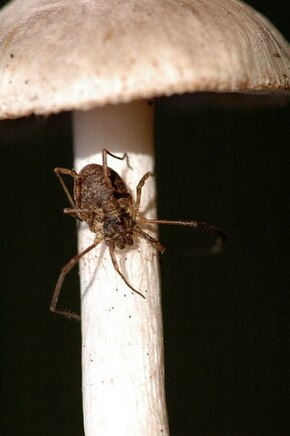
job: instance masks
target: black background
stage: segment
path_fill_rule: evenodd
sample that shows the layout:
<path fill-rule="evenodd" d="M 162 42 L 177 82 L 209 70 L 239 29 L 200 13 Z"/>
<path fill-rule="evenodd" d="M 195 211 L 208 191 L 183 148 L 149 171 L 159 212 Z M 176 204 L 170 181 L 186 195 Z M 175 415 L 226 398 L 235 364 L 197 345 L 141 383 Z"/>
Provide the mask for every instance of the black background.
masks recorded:
<path fill-rule="evenodd" d="M 252 97 L 196 95 L 161 99 L 156 102 L 156 144 L 159 217 L 171 219 L 203 219 L 225 230 L 229 237 L 224 251 L 218 256 L 205 255 L 205 247 L 210 241 L 207 235 L 182 228 L 160 227 L 160 239 L 168 249 L 161 261 L 163 289 L 167 392 L 171 432 L 172 436 L 251 435 L 290 435 L 289 414 L 289 248 L 289 162 L 290 106 L 261 106 L 259 100 Z M 43 119 L 33 117 L 12 121 L 0 121 L 1 239 L 1 318 L 2 412 L 0 434 L 4 436 L 31 436 L 82 435 L 80 352 L 80 326 L 51 316 L 48 311 L 48 305 L 60 266 L 76 251 L 75 222 L 61 214 L 65 199 L 53 173 L 54 166 L 72 167 L 71 117 L 68 113 Z M 268 16 L 289 40 L 289 6 L 287 1 L 251 1 L 250 3 Z M 77 272 L 68 277 L 67 307 L 76 307 L 78 303 Z"/>

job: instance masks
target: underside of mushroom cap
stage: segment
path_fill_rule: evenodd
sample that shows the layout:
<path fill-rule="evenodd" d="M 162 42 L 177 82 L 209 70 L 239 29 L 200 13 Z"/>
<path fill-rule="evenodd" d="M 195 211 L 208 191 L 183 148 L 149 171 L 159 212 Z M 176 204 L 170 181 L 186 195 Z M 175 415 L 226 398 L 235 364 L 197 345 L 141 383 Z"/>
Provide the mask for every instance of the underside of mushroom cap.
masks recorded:
<path fill-rule="evenodd" d="M 225 92 L 284 91 L 290 89 L 290 54 L 289 45 L 278 31 L 262 16 L 247 5 L 236 0 L 126 0 L 14 0 L 0 11 L 0 96 L 0 118 L 12 118 L 33 114 L 48 114 L 66 110 L 84 110 L 111 103 L 115 104 L 145 98 L 199 91 Z"/>

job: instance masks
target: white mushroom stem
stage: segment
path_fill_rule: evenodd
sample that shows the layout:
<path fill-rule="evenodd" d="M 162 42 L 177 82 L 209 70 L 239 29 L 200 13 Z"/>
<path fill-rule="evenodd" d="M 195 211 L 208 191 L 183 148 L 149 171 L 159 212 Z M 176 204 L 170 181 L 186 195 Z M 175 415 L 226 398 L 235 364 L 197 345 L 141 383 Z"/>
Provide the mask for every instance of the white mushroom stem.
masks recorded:
<path fill-rule="evenodd" d="M 86 436 L 117 436 L 167 435 L 168 431 L 164 385 L 163 342 L 158 255 L 155 248 L 144 240 L 137 239 L 133 248 L 118 251 L 117 256 L 120 269 L 132 286 L 145 295 L 146 300 L 131 291 L 114 269 L 106 246 L 103 242 L 80 261 L 81 291 L 83 394 L 84 423 Z M 153 110 L 146 101 L 139 101 L 132 103 L 105 107 L 85 112 L 75 112 L 74 119 L 75 165 L 77 172 L 88 163 L 102 163 L 101 149 L 105 148 L 119 156 L 127 152 L 131 169 L 127 167 L 126 160 L 118 160 L 108 156 L 108 164 L 123 178 L 134 197 L 136 185 L 145 172 L 154 169 L 153 144 Z M 155 216 L 155 184 L 152 178 L 146 182 L 142 192 L 141 209 L 146 211 L 146 216 Z M 95 235 L 89 231 L 86 224 L 81 224 L 79 232 L 79 251 L 91 244 Z"/>

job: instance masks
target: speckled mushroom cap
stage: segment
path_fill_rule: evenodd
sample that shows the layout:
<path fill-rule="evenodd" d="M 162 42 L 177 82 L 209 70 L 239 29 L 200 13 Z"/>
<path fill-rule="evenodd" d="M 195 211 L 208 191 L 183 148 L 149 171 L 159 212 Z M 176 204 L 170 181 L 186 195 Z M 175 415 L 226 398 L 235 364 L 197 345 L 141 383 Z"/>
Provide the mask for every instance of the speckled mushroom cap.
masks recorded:
<path fill-rule="evenodd" d="M 111 103 L 127 102 L 135 99 L 197 91 L 217 91 L 290 90 L 290 54 L 289 45 L 277 30 L 262 16 L 245 4 L 234 0 L 52 0 L 14 0 L 0 11 L 0 118 L 12 118 L 32 114 L 47 114 L 64 110 L 87 109 Z"/>

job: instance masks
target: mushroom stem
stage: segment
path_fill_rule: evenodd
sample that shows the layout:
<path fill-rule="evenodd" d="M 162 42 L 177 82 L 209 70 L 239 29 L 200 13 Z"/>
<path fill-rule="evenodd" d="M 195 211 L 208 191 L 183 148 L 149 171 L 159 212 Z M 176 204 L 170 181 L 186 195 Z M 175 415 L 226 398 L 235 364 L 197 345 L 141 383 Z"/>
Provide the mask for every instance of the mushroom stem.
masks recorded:
<path fill-rule="evenodd" d="M 113 267 L 108 248 L 103 242 L 80 261 L 81 291 L 83 394 L 84 426 L 86 436 L 125 435 L 147 436 L 168 433 L 164 383 L 163 342 L 158 255 L 155 248 L 146 241 L 136 238 L 134 247 L 117 251 L 117 260 L 120 269 L 130 284 L 144 295 L 144 299 L 130 289 Z M 130 169 L 125 161 L 108 156 L 108 165 L 122 177 L 134 198 L 136 198 L 135 189 L 140 178 L 148 171 L 154 169 L 153 144 L 153 109 L 146 101 L 138 101 L 133 103 L 103 107 L 86 112 L 74 112 L 75 165 L 77 172 L 88 163 L 102 164 L 101 149 L 106 148 L 115 155 L 122 155 L 125 151 L 129 157 Z M 155 217 L 155 179 L 149 178 L 142 191 L 141 209 L 149 217 Z M 94 238 L 94 234 L 89 231 L 86 224 L 82 223 L 79 228 L 79 249 L 89 246 Z"/>

